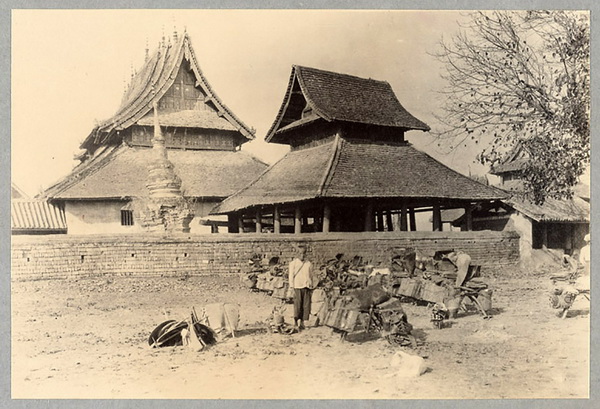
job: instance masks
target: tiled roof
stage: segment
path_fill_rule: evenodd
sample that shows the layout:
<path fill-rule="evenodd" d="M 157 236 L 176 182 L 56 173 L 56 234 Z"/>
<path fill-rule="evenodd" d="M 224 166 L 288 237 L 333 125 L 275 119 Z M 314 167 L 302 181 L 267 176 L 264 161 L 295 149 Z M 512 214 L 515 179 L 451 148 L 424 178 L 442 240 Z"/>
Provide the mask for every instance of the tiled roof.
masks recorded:
<path fill-rule="evenodd" d="M 370 143 L 365 141 L 349 141 L 343 140 L 339 158 L 331 172 L 329 184 L 323 190 L 323 195 L 331 197 L 411 197 L 486 200 L 496 199 L 507 196 L 504 192 L 477 182 L 451 169 L 408 144 L 391 145 Z"/>
<path fill-rule="evenodd" d="M 41 232 L 45 231 L 60 232 L 66 232 L 67 229 L 65 215 L 63 210 L 44 201 L 28 200 L 11 200 L 11 232 Z"/>
<path fill-rule="evenodd" d="M 289 152 L 286 156 L 266 170 L 263 174 L 249 185 L 226 199 L 210 213 L 224 213 L 250 206 L 263 205 L 278 203 L 295 202 L 314 198 L 317 194 L 327 176 L 331 160 L 336 150 L 336 141 L 310 148 Z"/>
<path fill-rule="evenodd" d="M 302 94 L 317 116 L 328 121 L 341 121 L 400 128 L 406 130 L 414 129 L 426 131 L 430 129 L 428 125 L 411 115 L 399 102 L 389 83 L 385 82 L 295 65 L 293 67 L 286 95 L 275 120 L 266 137 L 267 142 L 271 141 L 275 133 L 286 125 L 281 122 L 286 113 L 294 91 L 295 81 L 299 83 Z"/>
<path fill-rule="evenodd" d="M 481 184 L 443 165 L 424 153 L 407 144 L 377 144 L 364 141 L 350 141 L 338 138 L 333 142 L 310 148 L 290 152 L 250 185 L 228 198 L 212 211 L 216 213 L 226 213 L 253 206 L 296 201 L 320 197 L 341 198 L 398 198 L 403 197 L 478 200 L 489 200 L 507 197 L 505 193 L 498 189 Z"/>
<path fill-rule="evenodd" d="M 76 167 L 71 174 L 46 192 L 45 197 L 52 199 L 96 199 L 123 198 L 147 195 L 146 180 L 149 164 L 152 159 L 151 148 L 134 147 L 122 145 L 88 161 L 85 166 Z M 186 150 L 168 149 L 168 158 L 173 163 L 175 171 L 182 181 L 182 189 L 187 197 L 211 197 L 222 198 L 230 195 L 249 183 L 261 174 L 267 166 L 247 153 L 238 151 Z"/>
<path fill-rule="evenodd" d="M 496 175 L 499 175 L 503 173 L 510 172 L 520 171 L 524 169 L 529 159 L 525 158 L 517 159 L 493 166 L 489 173 Z"/>
<path fill-rule="evenodd" d="M 178 71 L 183 61 L 188 60 L 196 78 L 196 87 L 200 87 L 224 119 L 230 123 L 233 129 L 237 130 L 248 139 L 254 139 L 254 132 L 227 108 L 215 93 L 203 74 L 198 64 L 188 36 L 185 32 L 175 44 L 162 44 L 158 49 L 146 62 L 140 71 L 133 79 L 129 89 L 121 105 L 113 117 L 98 124 L 82 144 L 83 149 L 90 145 L 102 143 L 112 132 L 125 129 L 134 124 L 148 114 L 152 109 L 154 101 L 158 102 L 174 83 Z"/>
<path fill-rule="evenodd" d="M 584 200 L 576 196 L 570 200 L 566 199 L 560 200 L 559 199 L 547 198 L 543 205 L 537 205 L 523 199 L 520 199 L 518 195 L 515 195 L 510 198 L 503 201 L 516 210 L 538 222 L 542 221 L 553 222 L 590 222 L 590 204 Z"/>
<path fill-rule="evenodd" d="M 159 122 L 162 127 L 188 127 L 236 131 L 236 128 L 229 122 L 212 110 L 185 110 L 183 111 L 164 113 L 160 113 L 158 116 Z M 149 126 L 153 126 L 154 122 L 153 115 L 154 114 L 150 113 L 137 122 L 138 125 Z"/>

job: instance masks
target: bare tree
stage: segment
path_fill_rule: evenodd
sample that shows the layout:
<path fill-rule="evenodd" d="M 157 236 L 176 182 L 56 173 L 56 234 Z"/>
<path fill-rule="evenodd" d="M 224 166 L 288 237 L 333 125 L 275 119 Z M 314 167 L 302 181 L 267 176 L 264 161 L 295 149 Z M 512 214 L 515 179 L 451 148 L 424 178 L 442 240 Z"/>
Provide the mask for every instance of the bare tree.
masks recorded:
<path fill-rule="evenodd" d="M 464 143 L 480 144 L 481 149 L 478 159 L 483 163 L 493 165 L 500 163 L 517 144 L 521 145 L 530 158 L 522 173 L 526 189 L 536 203 L 543 203 L 547 197 L 563 198 L 572 196 L 572 187 L 589 164 L 590 158 L 590 26 L 588 13 L 572 11 L 493 11 L 468 14 L 469 22 L 461 26 L 460 32 L 448 41 L 441 40 L 440 48 L 434 55 L 444 63 L 446 69 L 443 75 L 448 85 L 442 92 L 446 97 L 442 115 L 438 117 L 442 126 L 433 132 L 451 150 Z"/>

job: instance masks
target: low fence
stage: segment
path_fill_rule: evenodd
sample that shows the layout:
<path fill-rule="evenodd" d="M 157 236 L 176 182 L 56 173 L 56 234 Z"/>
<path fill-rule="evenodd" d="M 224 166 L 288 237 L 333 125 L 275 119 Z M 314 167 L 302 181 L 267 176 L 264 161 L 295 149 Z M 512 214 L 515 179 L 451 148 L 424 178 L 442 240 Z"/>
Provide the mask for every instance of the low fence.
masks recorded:
<path fill-rule="evenodd" d="M 309 257 L 317 263 L 332 258 L 340 252 L 349 257 L 357 255 L 373 264 L 388 263 L 398 249 L 410 247 L 427 252 L 448 249 L 460 249 L 470 254 L 474 263 L 482 265 L 483 269 L 492 269 L 515 264 L 519 262 L 519 235 L 513 232 L 478 231 L 474 232 L 417 232 L 321 233 L 297 235 L 289 234 L 234 234 L 186 235 L 164 238 L 149 235 L 85 236 L 56 235 L 44 236 L 12 236 L 12 280 L 57 279 L 108 276 L 164 276 L 222 274 L 234 274 L 246 271 L 250 257 L 257 253 L 266 258 L 277 256 L 284 262 L 291 260 L 297 243 L 305 243 L 309 249 Z"/>

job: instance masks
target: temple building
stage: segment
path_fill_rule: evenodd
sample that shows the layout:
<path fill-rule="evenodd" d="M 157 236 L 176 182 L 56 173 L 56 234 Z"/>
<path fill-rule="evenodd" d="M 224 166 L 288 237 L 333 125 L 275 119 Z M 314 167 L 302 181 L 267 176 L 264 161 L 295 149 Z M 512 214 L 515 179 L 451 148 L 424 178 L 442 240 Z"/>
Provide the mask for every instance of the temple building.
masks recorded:
<path fill-rule="evenodd" d="M 500 201 L 479 206 L 472 214 L 471 228 L 475 230 L 517 231 L 520 235 L 520 254 L 523 259 L 527 259 L 535 249 L 550 249 L 572 255 L 584 246 L 584 236 L 589 233 L 590 213 L 590 203 L 589 186 L 580 182 L 574 188 L 574 196 L 570 199 L 557 199 L 548 197 L 543 204 L 535 204 L 528 199 L 522 177 L 524 169 L 530 159 L 521 144 L 517 144 L 501 163 L 493 167 L 489 173 L 499 178 L 498 187 L 507 191 L 508 197 Z M 449 213 L 444 217 L 455 226 L 466 230 L 466 221 L 463 213 Z"/>
<path fill-rule="evenodd" d="M 213 210 L 212 214 L 227 214 L 230 232 L 256 232 L 271 231 L 277 233 L 386 231 L 417 230 L 416 213 L 431 212 L 433 220 L 430 230 L 442 230 L 441 209 L 463 208 L 469 216 L 474 206 L 506 197 L 505 192 L 486 186 L 456 172 L 416 149 L 405 140 L 405 133 L 412 130 L 429 131 L 428 125 L 411 115 L 399 102 L 389 83 L 300 66 L 293 66 L 285 97 L 273 124 L 266 136 L 266 142 L 290 145 L 290 152 L 247 186 L 226 199 Z"/>
<path fill-rule="evenodd" d="M 177 179 L 175 191 L 183 195 L 191 205 L 194 217 L 188 226 L 192 233 L 218 231 L 218 221 L 208 222 L 206 216 L 214 206 L 255 179 L 267 168 L 266 164 L 240 150 L 241 145 L 254 138 L 254 131 L 242 122 L 220 99 L 207 81 L 198 64 L 188 35 L 175 33 L 172 40 L 163 38 L 156 51 L 151 54 L 146 49 L 146 60 L 139 72 L 134 75 L 124 95 L 121 105 L 113 116 L 95 127 L 80 146 L 79 163 L 70 174 L 48 189 L 42 197 L 64 210 L 69 234 L 143 232 L 143 225 L 134 205 L 135 201 L 147 197 L 156 181 L 149 180 L 149 172 L 155 172 L 156 155 L 152 153 L 155 135 L 160 135 L 160 146 L 167 151 L 161 154 L 172 177 Z"/>

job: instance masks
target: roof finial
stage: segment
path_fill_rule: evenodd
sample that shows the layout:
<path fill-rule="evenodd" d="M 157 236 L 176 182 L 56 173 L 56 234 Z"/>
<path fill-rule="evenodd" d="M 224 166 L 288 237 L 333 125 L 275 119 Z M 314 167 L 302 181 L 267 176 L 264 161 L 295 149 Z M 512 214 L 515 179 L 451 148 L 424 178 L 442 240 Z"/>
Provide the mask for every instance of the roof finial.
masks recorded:
<path fill-rule="evenodd" d="M 165 27 L 166 26 L 162 25 L 162 44 L 164 47 L 165 43 Z"/>
<path fill-rule="evenodd" d="M 149 43 L 148 37 L 146 37 L 146 41 L 145 56 L 145 61 L 148 61 L 149 57 L 149 46 L 148 41 Z"/>
<path fill-rule="evenodd" d="M 134 75 L 134 67 L 132 61 L 130 64 L 131 75 L 130 73 L 131 79 L 133 79 Z"/>

